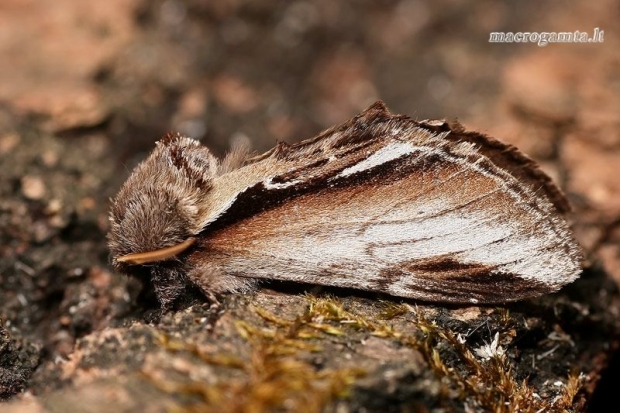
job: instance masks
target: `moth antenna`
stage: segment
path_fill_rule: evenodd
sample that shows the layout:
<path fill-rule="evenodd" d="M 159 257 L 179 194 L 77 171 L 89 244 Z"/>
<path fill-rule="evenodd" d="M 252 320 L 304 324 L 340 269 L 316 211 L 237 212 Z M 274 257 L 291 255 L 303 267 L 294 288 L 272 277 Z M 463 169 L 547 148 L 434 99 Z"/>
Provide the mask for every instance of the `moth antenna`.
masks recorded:
<path fill-rule="evenodd" d="M 194 244 L 196 240 L 194 237 L 191 237 L 179 244 L 152 251 L 128 254 L 117 258 L 118 262 L 134 265 L 153 263 L 169 259 L 174 257 L 181 253 Z"/>

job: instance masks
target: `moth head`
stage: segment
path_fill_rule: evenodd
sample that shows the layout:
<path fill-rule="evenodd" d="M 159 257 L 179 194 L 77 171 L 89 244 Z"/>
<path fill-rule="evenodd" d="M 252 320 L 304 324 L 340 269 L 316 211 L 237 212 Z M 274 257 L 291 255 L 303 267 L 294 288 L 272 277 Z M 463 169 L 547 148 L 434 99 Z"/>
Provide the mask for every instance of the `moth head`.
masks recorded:
<path fill-rule="evenodd" d="M 113 200 L 109 218 L 111 222 L 108 241 L 112 256 L 112 263 L 116 270 L 127 273 L 132 272 L 132 267 L 171 259 L 193 245 L 194 237 L 202 228 L 201 223 L 205 214 L 204 201 L 209 192 L 218 169 L 217 159 L 204 147 L 195 140 L 176 134 L 169 134 L 161 140 L 148 158 L 139 164 Z"/>

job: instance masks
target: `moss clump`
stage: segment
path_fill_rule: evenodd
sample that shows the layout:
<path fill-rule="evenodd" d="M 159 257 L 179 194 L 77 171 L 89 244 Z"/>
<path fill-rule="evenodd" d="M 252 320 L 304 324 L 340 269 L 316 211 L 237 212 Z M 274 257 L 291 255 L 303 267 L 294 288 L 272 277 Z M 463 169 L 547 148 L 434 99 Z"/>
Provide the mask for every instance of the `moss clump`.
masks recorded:
<path fill-rule="evenodd" d="M 506 412 L 568 411 L 571 407 L 575 396 L 583 385 L 583 379 L 576 371 L 567 377 L 567 383 L 559 393 L 551 400 L 541 398 L 533 387 L 528 385 L 527 379 L 520 381 L 516 379 L 505 351 L 498 345 L 500 334 L 496 336 L 495 346 L 491 344 L 480 350 L 481 354 L 476 357 L 469 346 L 456 334 L 448 329 L 428 320 L 421 312 L 404 305 L 391 304 L 379 314 L 390 317 L 413 312 L 413 322 L 421 334 L 405 334 L 393 328 L 382 321 L 370 321 L 364 316 L 347 311 L 336 300 L 310 297 L 310 313 L 321 315 L 323 320 L 349 326 L 358 329 L 364 329 L 372 335 L 395 340 L 420 352 L 437 377 L 443 381 L 445 395 L 455 394 L 471 408 L 485 411 Z M 500 309 L 499 320 L 507 326 L 510 318 L 508 310 Z M 457 355 L 458 365 L 445 361 L 443 355 Z M 512 341 L 513 330 L 506 333 Z"/>
<path fill-rule="evenodd" d="M 148 381 L 167 393 L 189 397 L 191 401 L 173 406 L 170 410 L 180 412 L 202 412 L 206 411 L 229 412 L 262 412 L 284 409 L 288 411 L 321 412 L 332 400 L 346 398 L 354 381 L 366 373 L 360 369 L 320 369 L 304 359 L 303 354 L 319 352 L 323 349 L 314 342 L 328 335 L 345 335 L 343 331 L 337 327 L 312 320 L 309 311 L 292 320 L 286 320 L 260 308 L 255 308 L 255 313 L 267 323 L 267 327 L 261 327 L 243 320 L 235 320 L 237 333 L 249 343 L 248 355 L 208 354 L 195 344 L 173 339 L 161 333 L 160 343 L 166 351 L 187 354 L 207 364 L 237 370 L 242 373 L 240 377 L 223 379 L 214 384 L 201 383 L 190 380 L 175 381 L 144 371 Z"/>
<path fill-rule="evenodd" d="M 513 369 L 513 361 L 500 343 L 511 343 L 515 333 L 511 326 L 508 311 L 498 310 L 499 329 L 492 343 L 475 349 L 468 345 L 462 337 L 450 329 L 427 318 L 422 310 L 405 305 L 383 302 L 367 315 L 348 309 L 337 299 L 306 296 L 307 307 L 293 318 L 283 318 L 261 307 L 253 306 L 253 317 L 234 320 L 235 329 L 245 342 L 247 352 L 233 355 L 221 354 L 208 354 L 197 345 L 170 339 L 163 335 L 160 342 L 167 352 L 181 352 L 209 365 L 234 371 L 238 374 L 218 374 L 216 382 L 210 384 L 187 380 L 175 381 L 148 376 L 150 381 L 170 394 L 190 396 L 190 401 L 176 404 L 173 410 L 188 411 L 217 411 L 262 412 L 275 410 L 321 412 L 336 400 L 348 397 L 356 381 L 367 372 L 360 369 L 344 368 L 322 368 L 312 362 L 311 354 L 321 354 L 328 343 L 359 345 L 359 332 L 392 341 L 415 350 L 421 354 L 435 377 L 441 385 L 440 398 L 459 402 L 474 410 L 503 412 L 567 411 L 571 408 L 574 397 L 583 385 L 579 373 L 570 374 L 565 385 L 551 397 L 541 397 L 526 379 L 517 379 Z M 405 332 L 394 326 L 404 320 L 408 324 Z"/>

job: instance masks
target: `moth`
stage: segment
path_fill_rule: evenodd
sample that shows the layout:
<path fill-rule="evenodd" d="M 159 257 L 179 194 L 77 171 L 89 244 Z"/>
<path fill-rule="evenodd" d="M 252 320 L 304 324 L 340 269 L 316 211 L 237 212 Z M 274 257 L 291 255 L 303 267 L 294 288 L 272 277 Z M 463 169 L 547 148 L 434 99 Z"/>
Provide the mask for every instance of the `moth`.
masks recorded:
<path fill-rule="evenodd" d="M 512 146 L 441 120 L 415 121 L 405 116 L 391 114 L 381 101 L 350 120 L 297 144 L 280 143 L 262 155 L 247 158 L 247 150 L 236 148 L 221 162 L 197 141 L 174 133 L 164 137 L 147 159 L 138 165 L 112 202 L 108 240 L 115 270 L 137 276 L 152 286 L 163 308 L 167 310 L 191 283 L 212 298 L 226 292 L 248 292 L 261 280 L 282 280 L 371 291 L 432 302 L 469 304 L 510 302 L 549 293 L 575 280 L 581 272 L 582 255 L 564 216 L 570 211 L 567 199 L 535 163 Z"/>

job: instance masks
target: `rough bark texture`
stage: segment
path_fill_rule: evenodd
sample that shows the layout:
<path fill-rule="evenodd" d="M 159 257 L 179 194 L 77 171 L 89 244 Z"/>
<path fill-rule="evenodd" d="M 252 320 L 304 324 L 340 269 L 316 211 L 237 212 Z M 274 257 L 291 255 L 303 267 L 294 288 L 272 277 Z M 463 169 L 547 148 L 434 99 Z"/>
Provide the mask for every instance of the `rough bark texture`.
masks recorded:
<path fill-rule="evenodd" d="M 60 0 L 53 3 L 2 2 L 0 16 L 6 35 L 0 38 L 0 244 L 0 410 L 9 412 L 234 411 L 509 411 L 596 411 L 613 392 L 606 383 L 613 383 L 620 371 L 613 357 L 618 347 L 620 300 L 620 186 L 616 171 L 620 161 L 620 90 L 618 40 L 610 35 L 620 13 L 612 1 L 590 6 L 583 2 L 536 2 L 456 4 L 452 2 L 282 2 L 272 5 L 239 2 L 109 0 L 98 4 Z M 282 140 L 295 142 L 348 118 L 381 97 L 395 113 L 408 113 L 419 119 L 445 117 L 515 145 L 540 162 L 572 200 L 575 232 L 589 259 L 582 278 L 557 294 L 504 306 L 448 308 L 349 291 L 272 283 L 250 296 L 228 296 L 216 314 L 199 295 L 189 297 L 174 311 L 160 316 L 153 300 L 141 293 L 141 284 L 109 270 L 106 243 L 108 199 L 158 138 L 171 129 L 200 138 L 220 155 L 235 141 L 249 139 L 259 152 Z M 530 43 L 488 44 L 489 31 L 592 31 L 596 26 L 608 31 L 603 43 L 537 45 Z"/>

